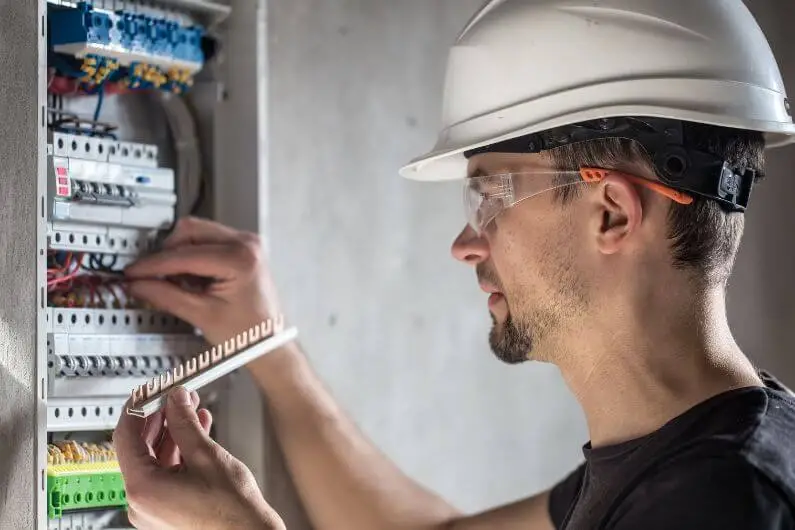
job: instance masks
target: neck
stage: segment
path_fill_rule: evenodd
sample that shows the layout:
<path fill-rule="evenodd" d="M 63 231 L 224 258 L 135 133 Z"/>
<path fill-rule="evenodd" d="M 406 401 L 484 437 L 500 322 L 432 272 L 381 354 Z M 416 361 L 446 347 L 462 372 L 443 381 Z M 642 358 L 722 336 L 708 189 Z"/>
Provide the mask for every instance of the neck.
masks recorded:
<path fill-rule="evenodd" d="M 567 383 L 576 396 L 585 413 L 593 447 L 611 445 L 649 434 L 702 401 L 728 390 L 762 384 L 754 368 L 733 339 L 726 319 L 723 289 L 716 289 L 695 301 L 689 295 L 677 303 L 672 292 L 660 293 L 639 303 L 623 304 L 624 310 L 598 312 L 602 316 L 587 324 L 585 329 L 572 334 L 575 338 L 567 343 L 564 351 L 574 352 L 561 358 L 557 363 Z"/>

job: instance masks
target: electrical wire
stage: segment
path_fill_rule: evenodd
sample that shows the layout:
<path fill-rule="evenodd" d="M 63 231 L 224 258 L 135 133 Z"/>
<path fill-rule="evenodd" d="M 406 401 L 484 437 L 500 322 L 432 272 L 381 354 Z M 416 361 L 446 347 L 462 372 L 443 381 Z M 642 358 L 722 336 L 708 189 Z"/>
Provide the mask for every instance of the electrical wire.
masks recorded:
<path fill-rule="evenodd" d="M 77 307 L 132 307 L 134 303 L 124 283 L 123 271 L 114 269 L 118 258 L 116 255 L 75 253 L 60 251 L 51 251 L 48 256 L 47 277 L 48 292 L 50 303 L 56 306 Z"/>
<path fill-rule="evenodd" d="M 93 122 L 98 122 L 103 103 L 104 95 L 104 84 L 101 84 L 98 88 L 97 98 L 97 102 L 95 110 L 93 117 Z"/>
<path fill-rule="evenodd" d="M 176 153 L 176 183 L 178 200 L 177 209 L 177 218 L 196 213 L 203 199 L 206 184 L 195 120 L 187 104 L 183 98 L 170 93 L 157 91 L 152 94 L 154 99 L 161 105 L 168 123 Z"/>

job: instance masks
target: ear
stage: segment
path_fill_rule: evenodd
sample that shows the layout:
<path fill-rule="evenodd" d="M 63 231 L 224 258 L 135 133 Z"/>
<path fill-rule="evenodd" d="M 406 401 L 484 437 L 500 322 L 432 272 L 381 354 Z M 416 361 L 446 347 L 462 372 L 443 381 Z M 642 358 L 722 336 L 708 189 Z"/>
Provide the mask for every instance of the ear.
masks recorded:
<path fill-rule="evenodd" d="M 597 241 L 597 248 L 604 254 L 613 254 L 619 252 L 625 245 L 631 235 L 636 232 L 641 222 L 643 214 L 643 208 L 640 194 L 630 181 L 623 177 L 614 175 L 610 175 L 600 183 L 598 197 L 598 209 L 600 217 L 598 222 Z"/>

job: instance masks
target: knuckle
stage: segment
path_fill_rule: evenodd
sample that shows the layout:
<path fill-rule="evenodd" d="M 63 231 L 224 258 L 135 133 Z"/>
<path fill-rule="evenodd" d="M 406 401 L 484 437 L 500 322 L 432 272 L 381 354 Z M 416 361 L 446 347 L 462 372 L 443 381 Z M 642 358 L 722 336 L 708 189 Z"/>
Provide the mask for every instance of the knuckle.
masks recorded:
<path fill-rule="evenodd" d="M 262 263 L 262 245 L 260 237 L 256 234 L 246 233 L 240 236 L 239 244 L 236 247 L 235 252 L 242 266 L 247 270 L 258 268 Z"/>
<path fill-rule="evenodd" d="M 251 481 L 252 475 L 250 470 L 241 462 L 235 459 L 230 459 L 226 466 L 228 475 L 233 484 L 237 486 L 247 486 Z"/>
<path fill-rule="evenodd" d="M 179 220 L 178 225 L 181 226 L 189 227 L 194 226 L 199 223 L 199 218 L 192 216 L 188 216 L 184 217 Z"/>

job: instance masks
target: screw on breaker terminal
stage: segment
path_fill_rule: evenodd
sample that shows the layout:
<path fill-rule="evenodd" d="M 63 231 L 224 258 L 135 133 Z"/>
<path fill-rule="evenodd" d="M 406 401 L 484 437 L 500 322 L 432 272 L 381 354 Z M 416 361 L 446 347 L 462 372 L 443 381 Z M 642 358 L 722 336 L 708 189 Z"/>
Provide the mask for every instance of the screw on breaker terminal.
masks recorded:
<path fill-rule="evenodd" d="M 295 327 L 284 330 L 284 319 L 281 315 L 272 319 L 268 319 L 244 332 L 239 334 L 208 350 L 132 389 L 130 404 L 126 410 L 127 414 L 143 418 L 152 415 L 164 406 L 169 389 L 178 385 L 189 391 L 194 391 L 245 365 L 249 362 L 278 348 L 295 339 L 298 333 Z"/>

